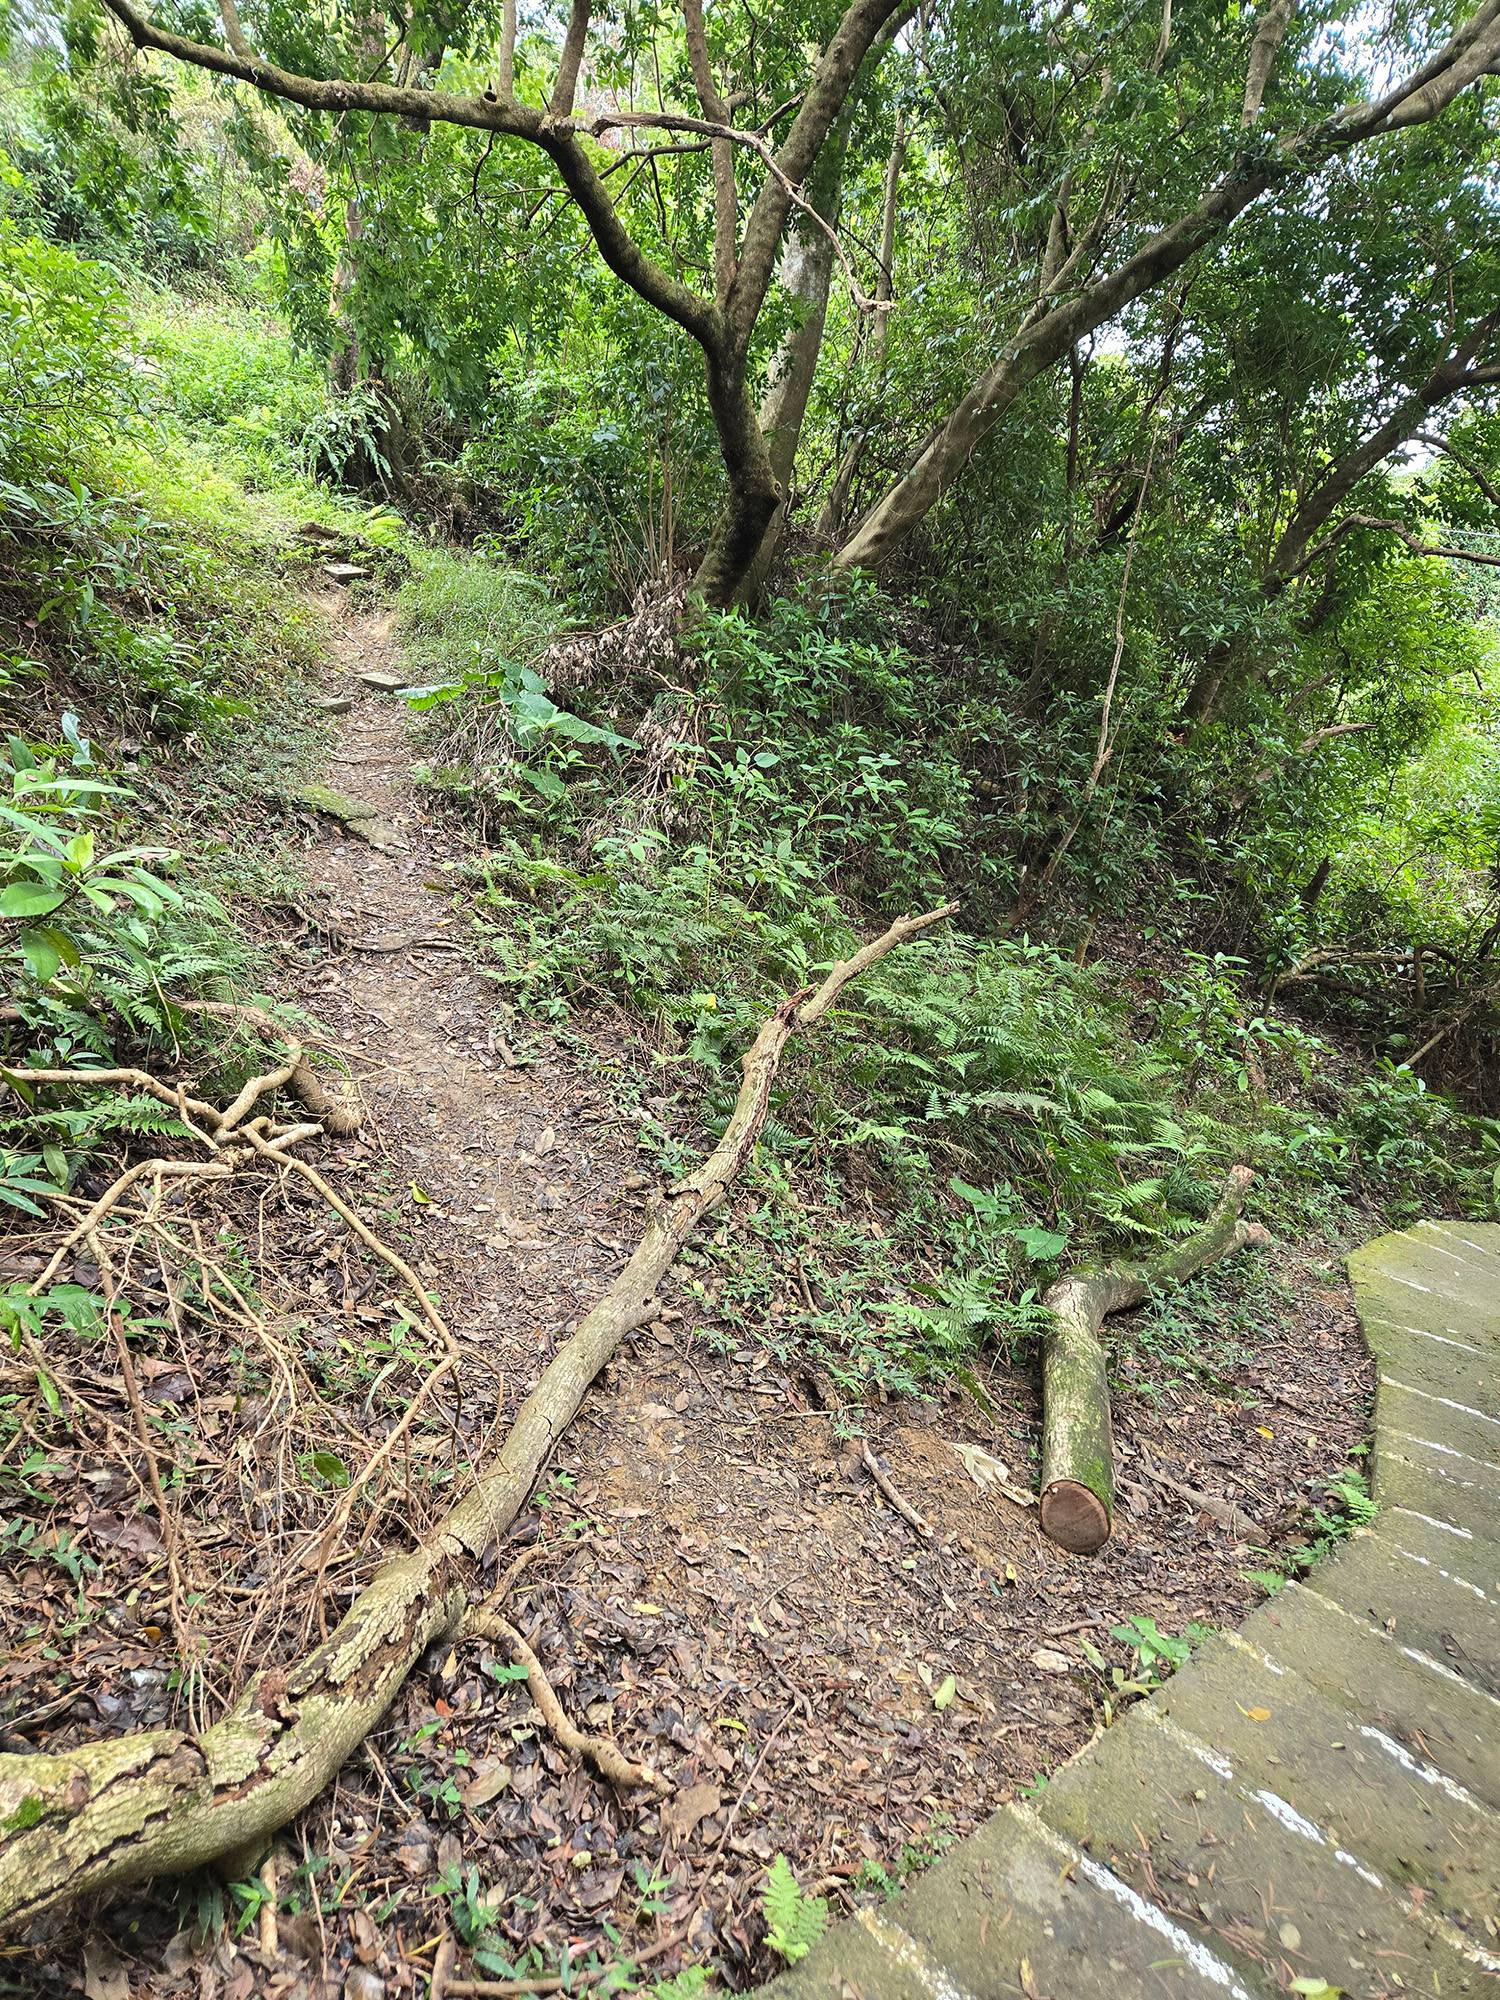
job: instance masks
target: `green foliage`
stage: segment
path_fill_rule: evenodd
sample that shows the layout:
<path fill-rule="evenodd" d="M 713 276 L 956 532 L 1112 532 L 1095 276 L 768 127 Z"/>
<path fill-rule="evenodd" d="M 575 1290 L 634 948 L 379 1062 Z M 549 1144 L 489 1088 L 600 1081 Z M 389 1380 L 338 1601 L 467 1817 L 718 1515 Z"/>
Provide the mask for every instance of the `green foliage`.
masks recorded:
<path fill-rule="evenodd" d="M 132 1047 L 196 1045 L 195 1027 L 171 998 L 208 992 L 224 998 L 247 969 L 247 952 L 222 907 L 203 891 L 168 879 L 178 857 L 160 848 L 107 843 L 131 797 L 125 787 L 99 777 L 90 748 L 67 716 L 70 740 L 62 749 L 44 750 L 11 736 L 0 754 L 0 961 L 12 1015 L 2 1034 L 13 1108 L 0 1113 L 0 1203 L 39 1216 L 45 1196 L 67 1191 L 89 1159 L 120 1135 L 180 1136 L 186 1130 L 168 1106 L 140 1093 L 103 1087 L 62 1102 L 54 1088 L 25 1081 L 28 1068 L 107 1067 Z"/>
<path fill-rule="evenodd" d="M 1309 1506 L 1302 1524 L 1306 1538 L 1274 1558 L 1273 1566 L 1250 1573 L 1250 1578 L 1273 1596 L 1291 1578 L 1305 1576 L 1357 1529 L 1372 1524 L 1378 1513 L 1378 1505 L 1370 1494 L 1367 1476 L 1361 1467 L 1351 1466 L 1327 1483 L 1323 1503 Z"/>
<path fill-rule="evenodd" d="M 767 1945 L 788 1964 L 795 1964 L 807 1955 L 826 1929 L 829 1921 L 827 1899 L 806 1894 L 800 1889 L 795 1875 L 785 1856 L 778 1853 L 771 1864 L 762 1896 L 762 1911 L 767 1927 Z"/>

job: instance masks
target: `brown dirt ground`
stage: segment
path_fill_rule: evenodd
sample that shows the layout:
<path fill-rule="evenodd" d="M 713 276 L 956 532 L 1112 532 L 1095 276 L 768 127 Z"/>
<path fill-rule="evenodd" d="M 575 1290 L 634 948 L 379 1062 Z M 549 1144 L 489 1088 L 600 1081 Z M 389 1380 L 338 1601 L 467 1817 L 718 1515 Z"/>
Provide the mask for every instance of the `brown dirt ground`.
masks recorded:
<path fill-rule="evenodd" d="M 438 1872 L 472 1869 L 499 1909 L 490 1945 L 530 1973 L 592 1967 L 655 1948 L 649 1977 L 710 1961 L 733 1987 L 770 1973 L 757 1906 L 768 1862 L 783 1851 L 803 1881 L 847 1908 L 866 1864 L 917 1865 L 1089 1739 L 1101 1693 L 1079 1641 L 1124 1659 L 1108 1628 L 1144 1612 L 1166 1629 L 1236 1620 L 1257 1598 L 1250 1542 L 1287 1546 L 1306 1503 L 1365 1437 L 1372 1377 L 1345 1291 L 1289 1250 L 1273 1253 L 1295 1302 L 1231 1352 L 1208 1345 L 1211 1384 L 1173 1377 L 1125 1332 L 1119 1347 L 1119 1527 L 1099 1557 L 1068 1557 L 1038 1536 L 1034 1511 L 973 1482 L 954 1445 L 980 1446 L 1029 1485 L 1038 1411 L 1030 1370 L 997 1362 L 983 1373 L 993 1419 L 967 1394 L 835 1411 L 756 1343 L 715 1353 L 685 1291 L 607 1369 L 494 1567 L 566 1707 L 672 1781 L 667 1802 L 624 1800 L 541 1733 L 525 1687 L 487 1674 L 494 1649 L 468 1642 L 426 1663 L 360 1759 L 289 1834 L 282 1878 L 310 1867 L 321 1908 L 292 1880 L 277 1929 L 195 1935 L 204 1884 L 141 1890 L 0 1958 L 0 1992 L 102 1996 L 425 1995 L 450 1919 Z M 417 1524 L 497 1431 L 636 1236 L 652 1174 L 606 1080 L 632 1053 L 596 1031 L 594 1056 L 551 1044 L 530 1060 L 510 1049 L 449 891 L 462 840 L 423 809 L 402 705 L 356 680 L 396 658 L 386 619 L 335 610 L 329 697 L 347 696 L 326 781 L 376 807 L 400 843 L 382 852 L 314 813 L 299 821 L 309 923 L 272 939 L 297 997 L 353 1080 L 368 1113 L 360 1142 L 322 1149 L 320 1163 L 433 1284 L 463 1354 L 461 1396 L 437 1399 L 381 1497 L 319 1571 L 316 1542 L 332 1496 L 306 1468 L 317 1447 L 356 1465 L 416 1392 L 426 1367 L 418 1337 L 363 1358 L 391 1334 L 398 1289 L 305 1188 L 261 1188 L 232 1211 L 258 1260 L 265 1304 L 254 1328 L 225 1309 L 177 1325 L 143 1260 L 139 1372 L 183 1463 L 198 1461 L 178 1530 L 207 1669 L 197 1700 L 213 1713 L 253 1665 L 290 1650 Z M 7 1528 L 0 1698 L 4 1748 L 47 1748 L 180 1714 L 160 1534 L 110 1351 L 78 1345 L 68 1360 L 93 1412 L 72 1439 L 43 1438 L 59 1471 L 6 1498 Z M 852 1417 L 932 1534 L 924 1538 L 881 1497 L 846 1435 Z M 183 1197 L 178 1228 L 213 1248 L 225 1211 Z M 74 1579 L 50 1554 L 62 1534 L 97 1567 Z M 33 1271 L 35 1246 L 15 1239 L 3 1268 Z"/>

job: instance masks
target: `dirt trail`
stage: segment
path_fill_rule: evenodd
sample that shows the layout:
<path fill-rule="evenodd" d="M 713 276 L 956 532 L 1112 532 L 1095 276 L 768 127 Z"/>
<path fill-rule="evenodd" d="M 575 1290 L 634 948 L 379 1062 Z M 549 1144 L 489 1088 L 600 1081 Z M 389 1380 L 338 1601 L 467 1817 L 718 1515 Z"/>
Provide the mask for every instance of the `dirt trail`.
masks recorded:
<path fill-rule="evenodd" d="M 1040 1539 L 1033 1511 L 973 1482 L 956 1444 L 996 1454 L 1029 1485 L 1037 1419 L 1030 1369 L 997 1362 L 985 1372 L 993 1420 L 967 1396 L 826 1410 L 817 1384 L 757 1341 L 741 1344 L 669 1281 L 662 1317 L 616 1357 L 560 1448 L 540 1494 L 496 1556 L 495 1574 L 568 1710 L 672 1781 L 667 1800 L 621 1799 L 540 1732 L 524 1686 L 494 1674 L 491 1648 L 465 1643 L 414 1675 L 383 1728 L 290 1838 L 324 1890 L 322 1912 L 284 1910 L 274 1948 L 254 1930 L 206 1949 L 177 1933 L 183 1907 L 163 1888 L 123 1901 L 105 1921 L 151 1994 L 339 1996 L 360 2000 L 423 1991 L 445 1931 L 478 1948 L 480 1972 L 546 1977 L 652 1951 L 652 1976 L 711 1960 L 734 1986 L 771 1972 L 757 1903 L 778 1851 L 841 1911 L 875 1878 L 910 1871 L 1088 1738 L 1098 1704 L 1078 1643 L 1139 1612 L 1178 1632 L 1191 1619 L 1228 1623 L 1253 1602 L 1248 1552 L 1189 1492 L 1283 1532 L 1299 1501 L 1362 1437 L 1369 1374 L 1344 1296 L 1299 1277 L 1299 1305 L 1239 1364 L 1231 1393 L 1178 1385 L 1120 1401 L 1121 1521 L 1104 1555 L 1071 1558 Z M 387 1551 L 488 1445 L 635 1240 L 655 1173 L 609 1079 L 650 1056 L 598 1023 L 579 1042 L 505 1040 L 502 1012 L 452 888 L 469 849 L 423 802 L 408 710 L 358 676 L 401 671 L 389 620 L 331 599 L 329 700 L 346 702 L 322 782 L 374 808 L 393 838 L 375 847 L 326 814 L 306 814 L 303 866 L 314 929 L 274 940 L 296 997 L 325 1027 L 367 1109 L 361 1141 L 325 1150 L 326 1167 L 435 1288 L 463 1356 L 461 1401 L 407 1459 L 408 1519 L 385 1519 Z M 848 1433 L 865 1433 L 933 1534 L 923 1538 L 880 1497 Z M 316 1277 L 307 1282 L 324 1320 L 357 1348 L 366 1325 L 352 1291 Z M 469 1873 L 492 1910 L 457 1918 L 438 1882 Z M 795 1310 L 768 1299 L 765 1332 L 795 1351 Z M 355 1405 L 371 1445 L 388 1423 Z M 720 1218 L 719 1239 L 733 1257 L 733 1214 Z"/>
<path fill-rule="evenodd" d="M 1121 1413 L 1125 1506 L 1119 1537 L 1101 1559 L 1070 1559 L 1039 1539 L 1031 1513 L 972 1483 L 954 1442 L 998 1452 L 1025 1482 L 1035 1412 L 1025 1371 L 994 1371 L 995 1424 L 965 1399 L 851 1411 L 936 1532 L 924 1541 L 881 1500 L 831 1415 L 759 1345 L 714 1353 L 684 1296 L 614 1364 L 559 1453 L 549 1489 L 500 1566 L 543 1537 L 510 1601 L 568 1705 L 662 1769 L 679 1789 L 667 1804 L 623 1804 L 529 1729 L 524 1691 L 497 1705 L 471 1646 L 412 1684 L 381 1755 L 432 1725 L 417 1754 L 394 1752 L 406 1819 L 377 1790 L 353 1816 L 345 1790 L 325 1837 L 335 1846 L 378 1826 L 371 1878 L 410 1884 L 459 1859 L 509 1898 L 491 1943 L 513 1959 L 531 1942 L 551 1969 L 561 1946 L 610 1955 L 606 1919 L 643 1944 L 688 1926 L 687 1963 L 713 1952 L 732 1977 L 766 1969 L 754 1908 L 767 1863 L 784 1850 L 807 1881 L 836 1892 L 872 1861 L 896 1870 L 926 1856 L 1088 1735 L 1094 1704 L 1077 1671 L 1076 1637 L 1145 1610 L 1171 1628 L 1244 1610 L 1246 1556 L 1219 1524 L 1150 1473 L 1231 1499 L 1275 1528 L 1300 1487 L 1359 1436 L 1362 1360 L 1340 1296 L 1311 1297 L 1295 1362 L 1272 1337 L 1253 1363 L 1263 1382 L 1299 1381 L 1303 1408 L 1260 1425 L 1252 1408 L 1184 1388 Z M 420 801 L 406 710 L 356 677 L 400 668 L 387 618 L 346 612 L 335 633 L 331 695 L 348 697 L 327 781 L 378 809 L 402 843 L 382 853 L 326 821 L 308 867 L 347 946 L 312 972 L 302 996 L 350 1053 L 385 1185 L 465 1349 L 465 1399 L 503 1417 L 634 1240 L 650 1174 L 597 1071 L 634 1055 L 599 1042 L 597 1065 L 560 1047 L 518 1066 L 497 1027 L 495 992 L 468 955 L 446 891 L 464 846 Z M 371 1962 L 398 1987 L 411 1941 L 408 1889 Z M 1285 1433 L 1287 1464 L 1267 1443 Z"/>

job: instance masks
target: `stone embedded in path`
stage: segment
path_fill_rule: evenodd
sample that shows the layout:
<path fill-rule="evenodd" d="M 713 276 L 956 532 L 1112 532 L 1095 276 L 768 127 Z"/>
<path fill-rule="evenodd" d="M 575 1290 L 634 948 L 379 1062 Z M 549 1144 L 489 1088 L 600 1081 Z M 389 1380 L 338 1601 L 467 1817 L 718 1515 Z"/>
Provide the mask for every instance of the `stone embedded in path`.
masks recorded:
<path fill-rule="evenodd" d="M 335 582 L 346 585 L 356 580 L 368 577 L 371 573 L 369 569 L 362 565 L 345 561 L 329 562 L 323 565 L 324 574 Z"/>
<path fill-rule="evenodd" d="M 383 669 L 372 669 L 358 673 L 359 680 L 365 685 L 376 691 L 390 693 L 399 693 L 410 684 L 407 675 Z"/>
<path fill-rule="evenodd" d="M 1349 1259 L 1361 1322 L 1380 1366 L 1373 1461 L 1376 1522 L 1253 1614 L 1238 1634 L 1217 1637 L 1149 1701 L 1139 1703 L 1050 1782 L 1033 1808 L 1009 1806 L 898 1899 L 839 1926 L 771 1990 L 781 2000 L 1134 2000 L 1137 1995 L 1209 1993 L 1245 2000 L 1322 1980 L 1356 2000 L 1420 1994 L 1443 2000 L 1500 1992 L 1500 1225 L 1430 1223 L 1374 1241 Z"/>

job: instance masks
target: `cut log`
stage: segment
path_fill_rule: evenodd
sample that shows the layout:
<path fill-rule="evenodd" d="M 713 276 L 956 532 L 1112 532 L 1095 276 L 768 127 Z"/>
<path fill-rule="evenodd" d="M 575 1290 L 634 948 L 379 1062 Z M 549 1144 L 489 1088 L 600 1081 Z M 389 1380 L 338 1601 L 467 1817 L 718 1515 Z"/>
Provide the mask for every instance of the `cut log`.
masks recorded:
<path fill-rule="evenodd" d="M 1264 1229 L 1239 1217 L 1254 1172 L 1241 1165 L 1231 1170 L 1224 1194 L 1202 1229 L 1148 1262 L 1069 1274 L 1052 1286 L 1042 1300 L 1052 1319 L 1043 1344 L 1044 1406 L 1040 1516 L 1043 1531 L 1060 1546 L 1077 1553 L 1095 1553 L 1109 1537 L 1113 1512 L 1113 1442 L 1102 1323 L 1110 1314 L 1141 1304 L 1164 1286 L 1176 1284 L 1241 1247 L 1270 1242 Z"/>
<path fill-rule="evenodd" d="M 704 1215 L 716 1207 L 752 1153 L 767 1114 L 774 1075 L 788 1039 L 822 1019 L 848 984 L 889 951 L 952 913 L 951 906 L 901 920 L 831 970 L 815 993 L 792 995 L 766 1021 L 743 1058 L 743 1080 L 728 1125 L 708 1159 L 652 1205 L 640 1242 L 621 1272 L 552 1358 L 520 1410 L 498 1456 L 476 1469 L 466 1492 L 415 1549 L 382 1565 L 326 1640 L 301 1660 L 257 1672 L 230 1713 L 199 1736 L 177 1728 L 142 1731 L 49 1754 L 0 1754 L 0 1931 L 10 1932 L 80 1896 L 208 1864 L 228 1855 L 258 1859 L 275 1832 L 317 1796 L 382 1717 L 427 1645 L 462 1629 L 481 1558 L 509 1528 L 595 1377 L 629 1333 L 652 1318 L 656 1289 Z"/>

